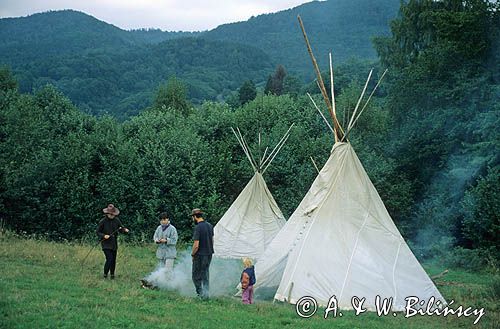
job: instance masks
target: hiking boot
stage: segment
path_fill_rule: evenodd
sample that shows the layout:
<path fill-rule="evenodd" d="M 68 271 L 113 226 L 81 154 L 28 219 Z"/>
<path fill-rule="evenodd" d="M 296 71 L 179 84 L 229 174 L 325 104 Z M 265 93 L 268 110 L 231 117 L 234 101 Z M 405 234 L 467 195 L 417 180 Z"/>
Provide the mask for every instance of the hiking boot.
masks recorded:
<path fill-rule="evenodd" d="M 115 275 L 113 274 L 111 274 L 110 277 L 111 280 L 115 279 Z"/>

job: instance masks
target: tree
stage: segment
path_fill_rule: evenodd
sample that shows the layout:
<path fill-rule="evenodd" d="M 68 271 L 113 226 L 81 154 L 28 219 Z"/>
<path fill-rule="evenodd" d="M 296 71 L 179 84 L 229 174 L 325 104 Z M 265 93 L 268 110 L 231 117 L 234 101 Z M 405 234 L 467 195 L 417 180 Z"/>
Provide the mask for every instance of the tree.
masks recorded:
<path fill-rule="evenodd" d="M 246 103 L 256 98 L 257 92 L 255 85 L 252 80 L 246 80 L 240 88 L 238 92 L 239 92 L 239 100 L 241 105 L 246 104 Z"/>
<path fill-rule="evenodd" d="M 283 95 L 285 77 L 287 74 L 285 69 L 282 65 L 278 65 L 273 75 L 270 75 L 267 81 L 266 86 L 264 92 L 266 94 Z"/>
<path fill-rule="evenodd" d="M 499 248 L 500 236 L 500 165 L 493 168 L 489 168 L 487 175 L 479 179 L 476 186 L 472 187 L 467 191 L 463 203 L 462 201 L 464 215 L 463 222 L 463 233 L 466 238 L 470 240 L 473 247 L 489 250 L 492 256 L 500 260 Z"/>
<path fill-rule="evenodd" d="M 5 92 L 11 90 L 16 90 L 18 86 L 17 82 L 13 76 L 12 75 L 10 71 L 7 67 L 0 67 L 0 91 L 4 91 Z"/>
<path fill-rule="evenodd" d="M 162 110 L 163 109 L 167 110 L 168 109 L 178 112 L 185 116 L 189 114 L 191 106 L 187 100 L 187 90 L 185 85 L 179 80 L 175 77 L 171 77 L 166 84 L 160 86 L 154 100 L 154 108 Z"/>
<path fill-rule="evenodd" d="M 481 60 L 487 55 L 491 45 L 490 37 L 496 13 L 493 4 L 485 0 L 472 0 L 468 1 L 452 0 L 441 1 L 425 0 L 411 0 L 406 4 L 401 4 L 401 17 L 391 22 L 392 37 L 381 37 L 375 38 L 375 46 L 383 64 L 400 69 L 416 63 L 428 65 L 427 72 L 435 76 L 441 74 L 451 73 L 458 67 L 463 65 L 464 61 Z"/>
<path fill-rule="evenodd" d="M 292 75 L 288 75 L 284 78 L 283 87 L 283 92 L 284 94 L 288 94 L 292 96 L 297 96 L 301 88 L 301 84 L 300 80 L 296 77 Z"/>
<path fill-rule="evenodd" d="M 269 75 L 264 89 L 264 93 L 267 95 L 269 95 L 271 92 L 273 81 L 273 76 L 271 75 Z"/>

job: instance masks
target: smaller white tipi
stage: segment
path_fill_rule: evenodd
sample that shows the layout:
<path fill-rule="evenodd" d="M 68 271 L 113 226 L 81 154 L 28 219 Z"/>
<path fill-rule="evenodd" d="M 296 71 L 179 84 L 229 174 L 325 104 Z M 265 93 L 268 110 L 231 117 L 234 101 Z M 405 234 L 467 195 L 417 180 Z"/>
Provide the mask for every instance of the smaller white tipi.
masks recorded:
<path fill-rule="evenodd" d="M 286 222 L 284 217 L 267 186 L 262 176 L 282 147 L 288 138 L 292 125 L 267 157 L 267 148 L 259 162 L 255 161 L 251 152 L 239 129 L 232 129 L 237 139 L 249 161 L 254 171 L 254 175 L 214 228 L 214 251 L 216 257 L 240 259 L 244 257 L 258 259 Z"/>

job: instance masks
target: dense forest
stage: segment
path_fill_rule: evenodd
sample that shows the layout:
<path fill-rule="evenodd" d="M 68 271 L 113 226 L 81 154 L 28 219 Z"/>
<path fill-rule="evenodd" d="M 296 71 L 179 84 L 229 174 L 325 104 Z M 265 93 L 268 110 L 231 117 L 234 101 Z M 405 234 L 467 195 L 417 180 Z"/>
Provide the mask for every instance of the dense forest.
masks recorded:
<path fill-rule="evenodd" d="M 122 120 L 136 114 L 151 104 L 155 88 L 172 76 L 182 79 L 187 86 L 189 100 L 198 106 L 205 100 L 228 100 L 234 96 L 232 92 L 246 80 L 251 80 L 259 86 L 263 86 L 268 76 L 278 64 L 283 64 L 289 76 L 302 83 L 310 81 L 312 77 L 306 50 L 303 46 L 302 37 L 298 32 L 297 13 L 303 15 L 318 51 L 325 55 L 318 59 L 322 62 L 333 46 L 336 64 L 344 62 L 354 56 L 361 59 L 376 60 L 376 52 L 370 40 L 373 36 L 387 34 L 389 30 L 389 21 L 396 16 L 398 0 L 378 1 L 376 6 L 365 0 L 348 1 L 309 2 L 291 10 L 255 17 L 248 21 L 221 26 L 211 31 L 195 32 L 165 32 L 155 29 L 125 31 L 83 13 L 70 10 L 47 12 L 26 17 L 0 19 L 0 65 L 7 65 L 12 68 L 21 92 L 31 92 L 49 84 L 56 86 L 82 111 L 99 115 L 107 113 Z M 359 11 L 360 6 L 368 6 L 370 11 Z M 355 15 L 361 15 L 360 19 L 354 19 Z"/>
<path fill-rule="evenodd" d="M 320 166 L 326 161 L 333 144 L 332 136 L 304 92 L 316 89 L 315 83 L 301 85 L 279 66 L 270 70 L 264 91 L 242 73 L 242 82 L 234 88 L 230 102 L 206 101 L 195 107 L 188 97 L 189 87 L 180 74 L 149 92 L 149 104 L 137 115 L 122 121 L 108 115 L 92 116 L 73 104 L 56 86 L 44 86 L 32 93 L 23 92 L 10 68 L 0 69 L 0 216 L 7 226 L 21 233 L 71 240 L 92 236 L 102 208 L 110 201 L 120 208 L 122 221 L 134 232 L 132 239 L 149 241 L 160 211 L 169 210 L 182 238 L 187 239 L 191 233 L 188 211 L 194 207 L 203 208 L 215 224 L 254 173 L 229 128 L 238 126 L 255 150 L 260 132 L 264 145 L 275 144 L 291 123 L 296 123 L 289 140 L 264 176 L 284 215 L 289 216 L 306 193 L 317 173 L 310 161 L 311 155 Z M 380 60 L 374 71 L 375 82 L 386 67 L 389 73 L 350 136 L 353 146 L 396 224 L 419 258 L 437 257 L 451 264 L 477 269 L 489 265 L 498 268 L 500 212 L 500 136 L 498 129 L 500 118 L 500 35 L 499 4 L 481 0 L 463 1 L 411 0 L 401 5 L 399 16 L 390 23 L 390 35 L 377 37 L 373 42 Z M 350 61 L 336 67 L 335 86 L 339 117 L 344 121 L 355 106 L 371 63 Z M 193 49 L 216 42 L 181 37 L 168 42 L 192 43 Z M 225 60 L 204 58 L 200 49 L 200 61 L 219 60 L 222 68 L 230 55 L 222 44 L 216 47 Z M 171 56 L 182 56 L 182 47 L 173 47 Z M 95 93 L 107 92 L 106 87 L 96 86 Z M 117 56 L 116 66 L 129 65 Z M 226 77 L 222 75 L 215 79 L 224 85 Z"/>
<path fill-rule="evenodd" d="M 371 40 L 375 36 L 389 35 L 389 22 L 396 17 L 400 4 L 400 0 L 336 0 L 334 1 L 315 1 L 304 4 L 297 7 L 276 13 L 257 16 L 243 22 L 222 25 L 213 30 L 206 32 L 203 37 L 209 39 L 231 41 L 255 46 L 263 50 L 275 61 L 283 65 L 287 70 L 301 78 L 313 78 L 313 73 L 310 66 L 308 54 L 304 44 L 302 36 L 297 19 L 297 15 L 301 16 L 318 56 L 318 63 L 327 67 L 329 51 L 333 53 L 335 64 L 343 63 L 354 57 L 359 59 L 374 60 L 378 57 Z"/>
<path fill-rule="evenodd" d="M 159 43 L 150 42 L 159 34 L 154 30 L 144 30 L 124 31 L 82 13 L 71 11 L 61 11 L 35 15 L 25 18 L 0 20 L 0 52 L 4 63 L 12 67 L 20 85 L 20 92 L 30 92 L 41 88 L 48 84 L 53 85 L 68 97 L 83 111 L 93 114 L 109 114 L 122 119 L 136 114 L 150 104 L 156 88 L 169 77 L 176 76 L 187 82 L 190 101 L 200 103 L 205 99 L 215 99 L 220 95 L 228 94 L 247 79 L 261 80 L 273 67 L 267 54 L 256 48 L 228 42 L 214 41 L 185 36 L 190 33 L 166 33 L 172 37 Z"/>

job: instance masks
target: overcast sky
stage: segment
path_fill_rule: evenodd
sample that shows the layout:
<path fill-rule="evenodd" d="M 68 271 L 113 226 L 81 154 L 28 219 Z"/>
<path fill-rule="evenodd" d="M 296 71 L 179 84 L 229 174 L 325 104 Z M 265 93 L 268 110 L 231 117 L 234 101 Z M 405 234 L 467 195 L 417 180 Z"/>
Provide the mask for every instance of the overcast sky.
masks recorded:
<path fill-rule="evenodd" d="M 294 7 L 312 0 L 0 0 L 0 17 L 17 17 L 50 10 L 71 9 L 82 11 L 108 23 L 110 23 L 123 29 L 150 28 L 158 28 L 171 31 L 195 31 L 212 29 L 221 24 L 246 20 L 252 16 L 275 12 Z"/>

